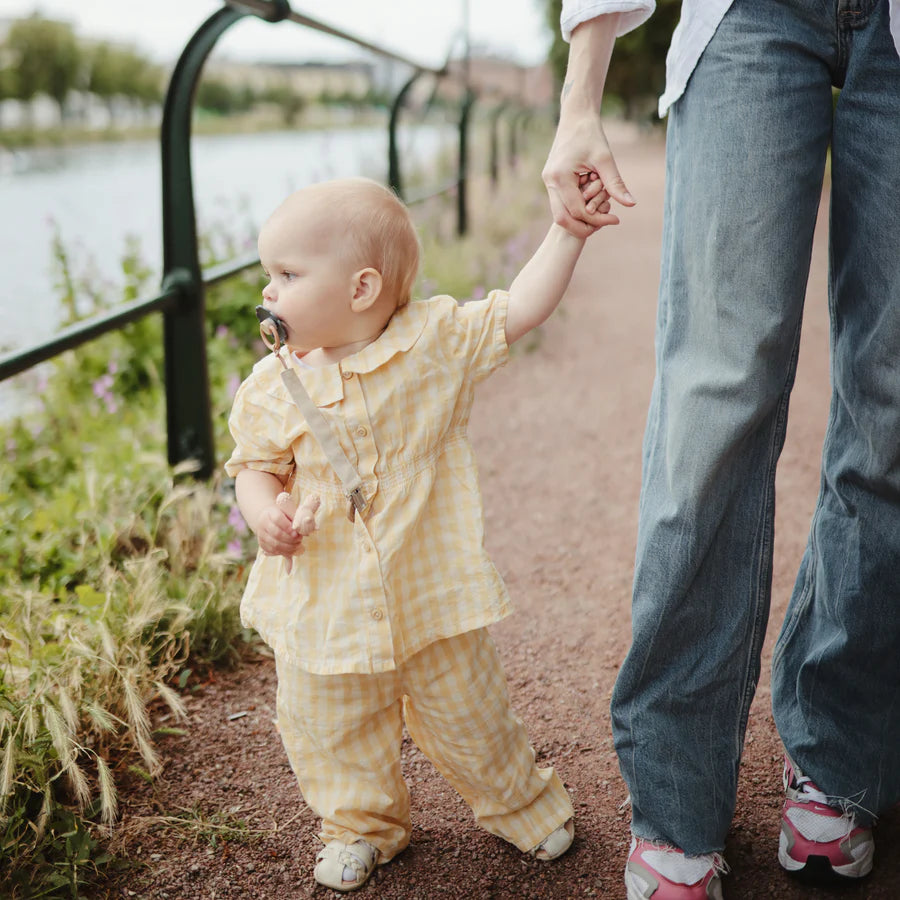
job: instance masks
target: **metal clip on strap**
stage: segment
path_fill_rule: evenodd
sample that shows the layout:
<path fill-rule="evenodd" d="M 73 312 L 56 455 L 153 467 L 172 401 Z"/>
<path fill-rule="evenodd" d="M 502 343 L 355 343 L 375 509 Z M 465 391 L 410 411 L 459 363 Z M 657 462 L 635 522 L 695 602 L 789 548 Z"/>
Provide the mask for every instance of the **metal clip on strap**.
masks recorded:
<path fill-rule="evenodd" d="M 366 505 L 365 497 L 361 485 L 348 494 L 351 504 L 351 512 L 349 516 L 352 522 L 353 517 L 352 512 L 352 508 L 354 508 L 361 514 L 364 512 Z"/>
<path fill-rule="evenodd" d="M 348 517 L 352 522 L 356 511 L 363 512 L 366 504 L 362 480 L 353 466 L 349 461 L 324 417 L 308 395 L 296 373 L 290 369 L 286 369 L 280 373 L 282 380 L 294 401 L 304 416 L 313 434 L 341 481 L 345 494 L 351 502 L 348 511 Z"/>

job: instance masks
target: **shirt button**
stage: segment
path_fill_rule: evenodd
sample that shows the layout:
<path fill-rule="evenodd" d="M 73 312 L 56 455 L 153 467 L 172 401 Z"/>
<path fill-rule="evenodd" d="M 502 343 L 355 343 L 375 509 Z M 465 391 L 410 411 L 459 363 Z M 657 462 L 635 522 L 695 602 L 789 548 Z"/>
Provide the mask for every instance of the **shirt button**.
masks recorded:
<path fill-rule="evenodd" d="M 369 553 L 373 550 L 372 545 L 367 541 L 362 542 L 362 548 L 364 552 Z"/>
<path fill-rule="evenodd" d="M 372 612 L 372 618 L 378 621 L 382 619 L 384 615 L 383 611 L 379 608 L 375 608 Z"/>
<path fill-rule="evenodd" d="M 365 426 L 359 425 L 356 429 L 355 434 L 360 437 L 364 437 L 368 434 L 368 430 Z"/>
<path fill-rule="evenodd" d="M 353 372 L 349 371 L 342 371 L 342 376 L 344 380 L 349 380 L 353 378 L 354 374 Z"/>

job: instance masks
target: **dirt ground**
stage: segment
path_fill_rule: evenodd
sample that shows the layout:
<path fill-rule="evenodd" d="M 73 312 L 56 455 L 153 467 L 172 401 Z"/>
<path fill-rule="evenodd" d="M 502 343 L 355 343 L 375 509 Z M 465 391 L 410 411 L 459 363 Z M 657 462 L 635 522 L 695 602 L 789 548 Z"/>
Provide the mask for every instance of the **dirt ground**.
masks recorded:
<path fill-rule="evenodd" d="M 412 795 L 414 830 L 410 848 L 377 872 L 358 897 L 413 900 L 465 896 L 473 900 L 623 896 L 622 875 L 628 844 L 629 812 L 610 737 L 608 702 L 616 673 L 629 641 L 629 605 L 639 485 L 640 443 L 653 373 L 652 351 L 664 167 L 661 139 L 618 130 L 612 138 L 622 173 L 639 202 L 619 227 L 606 229 L 590 241 L 563 307 L 545 327 L 537 349 L 520 354 L 482 387 L 470 429 L 480 462 L 489 548 L 508 585 L 518 611 L 492 630 L 506 666 L 513 702 L 528 726 L 540 760 L 557 766 L 577 809 L 577 838 L 569 853 L 550 865 L 533 860 L 476 827 L 468 810 L 412 744 L 404 744 L 404 764 Z M 317 820 L 303 804 L 273 724 L 275 679 L 272 661 L 259 657 L 233 673 L 221 674 L 189 698 L 188 735 L 161 739 L 165 770 L 152 786 L 131 784 L 117 840 L 135 866 L 108 885 L 97 897 L 157 900 L 228 900 L 335 896 L 312 881 Z M 737 810 L 725 853 L 732 869 L 724 884 L 728 898 L 900 898 L 900 817 L 895 809 L 880 822 L 875 873 L 862 884 L 841 891 L 803 888 L 782 872 L 777 862 L 781 753 L 769 710 L 768 665 L 801 554 L 818 486 L 818 467 L 828 401 L 825 229 L 820 228 L 814 254 L 799 370 L 779 476 L 773 608 L 760 687 L 750 718 Z M 239 829 L 241 840 L 226 840 L 229 826 Z"/>

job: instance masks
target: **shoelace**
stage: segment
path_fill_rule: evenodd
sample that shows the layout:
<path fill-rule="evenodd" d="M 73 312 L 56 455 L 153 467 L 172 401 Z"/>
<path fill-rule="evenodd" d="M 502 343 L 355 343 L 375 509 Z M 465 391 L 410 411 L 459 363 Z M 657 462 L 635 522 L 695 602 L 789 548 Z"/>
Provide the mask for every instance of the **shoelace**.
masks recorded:
<path fill-rule="evenodd" d="M 805 795 L 809 800 L 820 803 L 824 805 L 830 805 L 828 801 L 828 797 L 814 785 L 809 777 L 803 776 L 799 776 L 795 770 L 793 776 L 797 791 Z"/>
<path fill-rule="evenodd" d="M 814 785 L 809 777 L 800 775 L 793 769 L 792 774 L 796 795 L 795 801 L 800 803 L 815 802 L 833 808 L 833 800 Z M 840 819 L 845 829 L 845 836 L 850 835 L 856 826 L 855 816 L 843 810 Z"/>

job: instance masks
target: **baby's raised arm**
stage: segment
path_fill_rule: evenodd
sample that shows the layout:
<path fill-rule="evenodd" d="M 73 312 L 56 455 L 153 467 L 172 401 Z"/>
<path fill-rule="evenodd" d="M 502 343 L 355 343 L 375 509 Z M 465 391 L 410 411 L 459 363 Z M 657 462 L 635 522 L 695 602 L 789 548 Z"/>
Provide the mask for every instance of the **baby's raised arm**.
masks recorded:
<path fill-rule="evenodd" d="M 510 286 L 506 327 L 506 340 L 510 345 L 546 320 L 558 305 L 568 285 L 584 245 L 585 237 L 577 237 L 555 223 L 536 252 L 523 268 Z M 609 212 L 608 195 L 595 173 L 581 175 L 580 186 L 588 206 L 601 213 Z"/>

